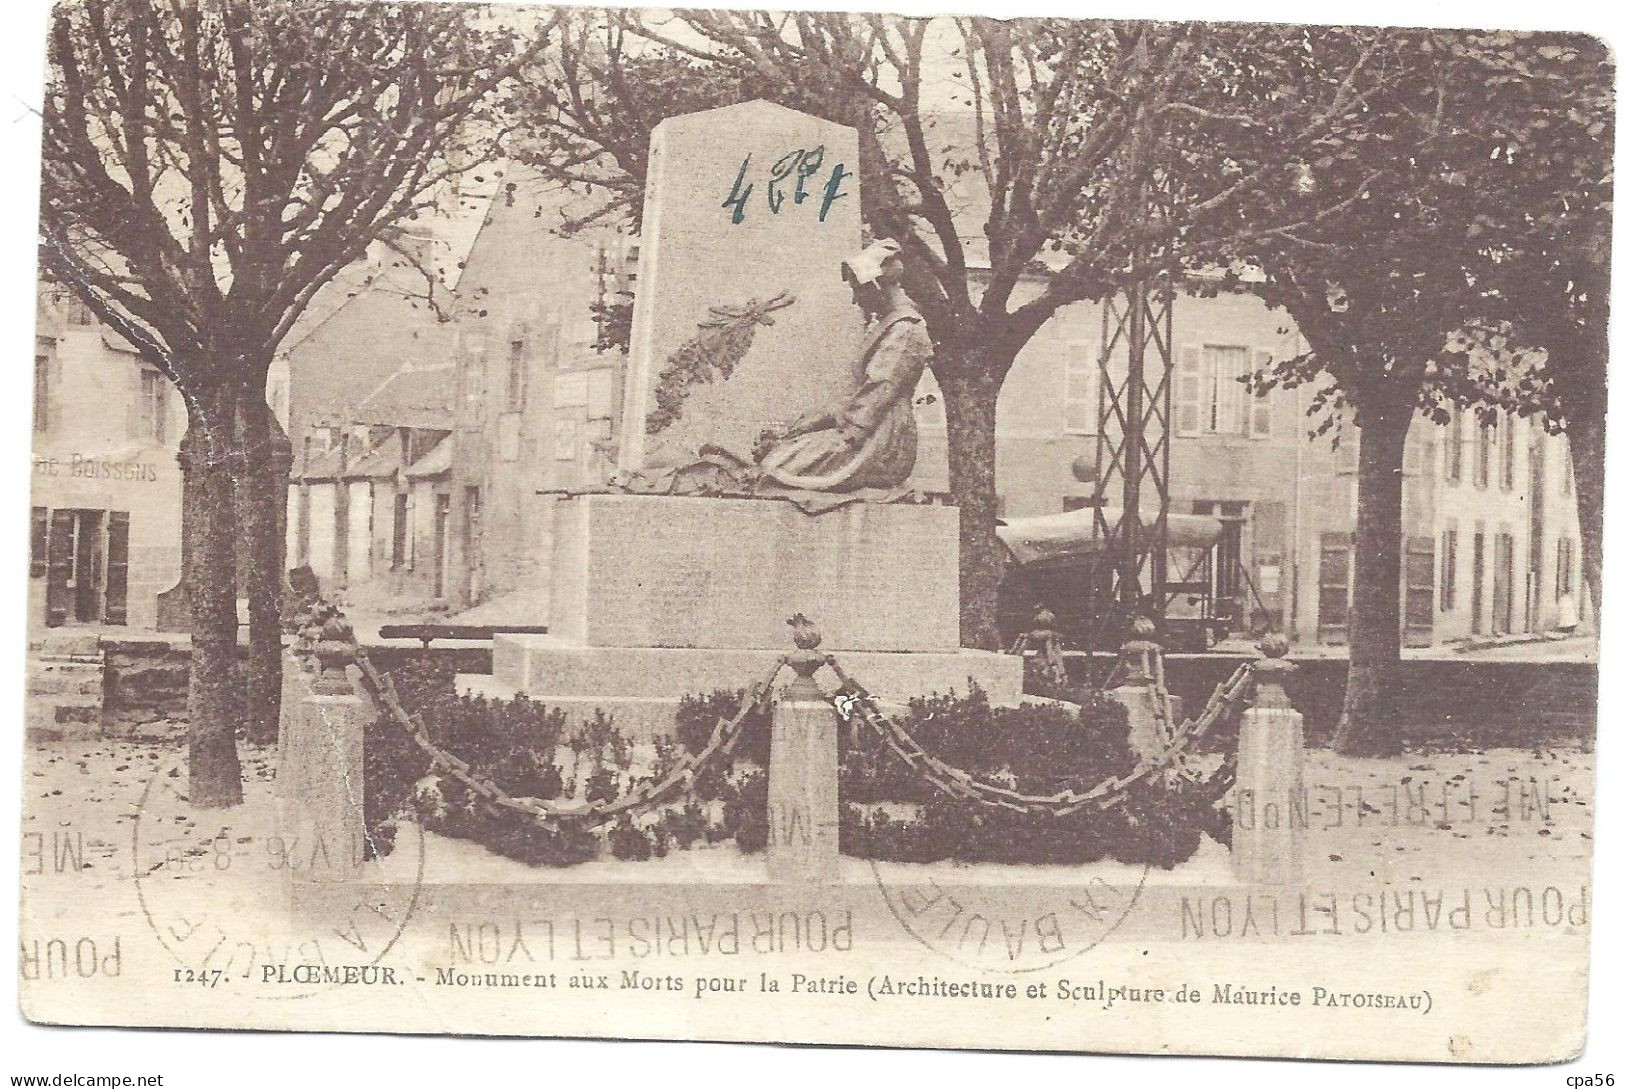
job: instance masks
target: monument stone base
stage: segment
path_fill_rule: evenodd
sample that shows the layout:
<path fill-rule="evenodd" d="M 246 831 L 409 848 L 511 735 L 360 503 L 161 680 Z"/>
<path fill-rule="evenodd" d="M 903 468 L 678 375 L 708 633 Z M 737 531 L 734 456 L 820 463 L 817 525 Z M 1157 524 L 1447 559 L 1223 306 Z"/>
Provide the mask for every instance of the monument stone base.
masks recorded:
<path fill-rule="evenodd" d="M 554 536 L 552 614 L 547 635 L 495 635 L 492 676 L 460 676 L 462 690 L 505 699 L 520 694 L 585 718 L 601 707 L 630 735 L 668 732 L 680 697 L 745 688 L 765 679 L 777 660 L 794 649 L 788 617 L 803 612 L 823 635 L 820 650 L 834 654 L 849 674 L 887 703 L 981 687 L 998 706 L 1022 701 L 1022 659 L 958 646 L 958 511 L 950 507 L 907 504 L 857 504 L 813 517 L 784 501 L 602 494 L 561 499 Z M 839 682 L 826 667 L 816 679 L 829 691 Z"/>
<path fill-rule="evenodd" d="M 586 493 L 558 500 L 555 511 L 550 634 L 577 646 L 670 647 L 789 650 L 788 617 L 800 611 L 817 624 L 826 651 L 951 652 L 959 650 L 958 579 L 958 511 L 951 507 L 910 504 L 855 504 L 812 517 L 783 500 Z"/>

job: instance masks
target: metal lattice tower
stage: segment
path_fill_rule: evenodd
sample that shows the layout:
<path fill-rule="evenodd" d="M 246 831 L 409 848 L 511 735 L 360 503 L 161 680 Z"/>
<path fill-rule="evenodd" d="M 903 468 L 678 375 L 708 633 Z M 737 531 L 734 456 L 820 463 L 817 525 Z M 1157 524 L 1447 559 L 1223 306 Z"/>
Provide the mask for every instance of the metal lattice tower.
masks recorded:
<path fill-rule="evenodd" d="M 1095 489 L 1096 525 L 1112 560 L 1111 599 L 1121 619 L 1140 613 L 1160 623 L 1167 603 L 1167 558 L 1173 357 L 1172 326 L 1174 287 L 1171 247 L 1154 250 L 1143 242 L 1136 250 L 1126 290 L 1106 301 L 1102 316 Z M 1148 188 L 1147 212 L 1150 218 L 1166 218 L 1171 210 L 1166 187 Z M 1105 514 L 1106 507 L 1121 508 L 1121 518 L 1114 521 Z"/>

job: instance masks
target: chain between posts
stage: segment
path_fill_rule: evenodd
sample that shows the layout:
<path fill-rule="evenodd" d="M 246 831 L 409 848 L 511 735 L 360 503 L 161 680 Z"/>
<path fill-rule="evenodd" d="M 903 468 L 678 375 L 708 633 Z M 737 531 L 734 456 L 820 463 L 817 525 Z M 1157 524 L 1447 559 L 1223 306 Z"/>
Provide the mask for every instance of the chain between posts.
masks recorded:
<path fill-rule="evenodd" d="M 659 782 L 648 782 L 612 800 L 572 804 L 512 795 L 474 773 L 470 764 L 435 744 L 420 721 L 402 702 L 391 678 L 372 663 L 337 607 L 318 598 L 307 603 L 295 653 L 318 664 L 321 672 L 314 689 L 327 691 L 330 683 L 341 679 L 344 660 L 354 661 L 369 695 L 430 759 L 432 764 L 493 805 L 541 821 L 588 821 L 599 825 L 622 815 L 645 810 L 692 790 L 695 778 L 714 758 L 731 753 L 739 740 L 745 720 L 768 700 L 772 684 L 789 660 L 789 655 L 777 659 L 765 679 L 749 689 L 736 714 L 730 719 L 719 718 L 703 750 L 682 756 Z"/>
<path fill-rule="evenodd" d="M 1150 684 L 1153 712 L 1166 743 L 1158 754 L 1144 757 L 1132 772 L 1103 780 L 1085 792 L 1067 789 L 1048 795 L 1030 795 L 977 777 L 928 753 L 905 728 L 883 713 L 871 692 L 844 670 L 833 655 L 823 655 L 820 663 L 829 667 L 841 683 L 838 691 L 826 696 L 842 717 L 856 717 L 876 733 L 901 761 L 941 791 L 953 797 L 1023 813 L 1043 812 L 1063 817 L 1091 807 L 1103 810 L 1122 803 L 1132 786 L 1168 772 L 1184 783 L 1196 782 L 1185 760 L 1216 724 L 1242 705 L 1254 679 L 1255 663 L 1245 662 L 1215 690 L 1200 714 L 1175 728 L 1159 657 L 1153 657 Z M 336 643 L 342 642 L 372 698 L 430 759 L 432 763 L 491 804 L 542 821 L 590 821 L 598 824 L 664 803 L 670 797 L 691 791 L 697 774 L 711 761 L 734 750 L 746 718 L 762 705 L 780 671 L 793 664 L 810 684 L 817 638 L 805 639 L 797 628 L 798 643 L 810 642 L 799 654 L 779 657 L 764 680 L 751 687 L 733 719 L 719 719 L 703 750 L 683 756 L 661 780 L 645 784 L 613 800 L 573 804 L 513 796 L 475 774 L 467 762 L 433 743 L 421 722 L 402 702 L 391 677 L 375 668 L 335 606 L 319 601 L 313 608 L 328 615 L 321 642 L 312 640 L 317 631 L 307 626 L 304 641 L 328 673 L 337 662 Z M 1234 782 L 1235 756 L 1227 753 L 1219 770 L 1206 781 L 1218 796 Z"/>
<path fill-rule="evenodd" d="M 403 706 L 389 676 L 379 672 L 358 648 L 357 661 L 368 689 L 396 723 L 401 726 L 436 765 L 493 805 L 543 821 L 561 820 L 602 822 L 661 804 L 671 797 L 691 791 L 698 773 L 715 757 L 730 753 L 736 745 L 746 718 L 759 707 L 786 659 L 778 659 L 765 681 L 751 687 L 733 719 L 719 719 L 704 749 L 681 758 L 661 781 L 647 783 L 611 801 L 562 804 L 541 799 L 514 797 L 493 784 L 474 775 L 468 763 L 434 744 L 416 717 Z"/>
<path fill-rule="evenodd" d="M 1105 809 L 1122 803 L 1131 787 L 1171 768 L 1188 781 L 1192 778 L 1184 762 L 1188 747 L 1199 743 L 1213 726 L 1241 704 L 1251 683 L 1254 663 L 1243 663 L 1213 694 L 1200 715 L 1167 732 L 1168 744 L 1159 755 L 1143 758 L 1135 770 L 1123 776 L 1113 776 L 1082 793 L 1069 788 L 1050 795 L 1029 795 L 976 777 L 929 754 L 902 726 L 881 711 L 872 694 L 842 669 L 832 655 L 824 660 L 840 680 L 843 689 L 831 699 L 843 716 L 856 717 L 873 730 L 904 763 L 948 796 L 1023 813 L 1043 812 L 1064 817 L 1088 807 Z M 1171 721 L 1165 688 L 1156 676 L 1154 704 L 1160 705 L 1162 721 Z M 1226 768 L 1233 779 L 1234 756 L 1227 755 L 1218 780 L 1227 788 Z"/>

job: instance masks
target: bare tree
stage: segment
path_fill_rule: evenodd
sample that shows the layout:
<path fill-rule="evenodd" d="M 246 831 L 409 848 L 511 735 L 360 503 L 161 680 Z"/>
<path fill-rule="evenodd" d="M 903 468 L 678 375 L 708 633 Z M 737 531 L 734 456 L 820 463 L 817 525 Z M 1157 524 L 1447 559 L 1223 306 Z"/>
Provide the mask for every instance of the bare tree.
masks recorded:
<path fill-rule="evenodd" d="M 230 806 L 242 798 L 235 734 L 245 706 L 273 731 L 280 690 L 281 517 L 288 481 L 269 453 L 279 430 L 265 402 L 265 381 L 275 351 L 312 298 L 337 272 L 433 203 L 441 185 L 499 152 L 508 127 L 494 92 L 546 39 L 532 27 L 522 34 L 493 13 L 472 7 L 228 0 L 86 0 L 58 5 L 51 22 L 44 134 L 41 251 L 44 268 L 176 384 L 190 421 L 182 446 L 187 571 L 193 634 L 189 748 L 192 804 Z M 236 539 L 240 527 L 251 540 L 247 573 L 252 651 L 246 697 L 236 682 Z"/>

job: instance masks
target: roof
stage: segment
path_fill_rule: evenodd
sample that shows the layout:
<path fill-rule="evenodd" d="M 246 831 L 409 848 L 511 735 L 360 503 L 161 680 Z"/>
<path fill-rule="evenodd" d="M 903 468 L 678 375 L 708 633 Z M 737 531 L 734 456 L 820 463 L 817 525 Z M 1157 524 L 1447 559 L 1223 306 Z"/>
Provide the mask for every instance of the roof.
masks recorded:
<path fill-rule="evenodd" d="M 411 465 L 406 471 L 407 478 L 422 479 L 438 476 L 450 470 L 454 453 L 455 443 L 452 437 L 448 436 L 440 441 L 437 445 Z"/>
<path fill-rule="evenodd" d="M 337 477 L 343 454 L 341 448 L 335 445 L 311 455 L 306 459 L 302 471 L 297 475 L 310 480 L 329 480 Z"/>
<path fill-rule="evenodd" d="M 1042 560 L 1101 553 L 1105 544 L 1095 508 L 1082 508 L 1057 514 L 1007 519 L 995 531 L 1016 563 L 1027 564 Z M 1169 513 L 1167 522 L 1169 546 L 1179 548 L 1207 548 L 1219 539 L 1222 532 L 1222 521 L 1211 516 Z M 1101 520 L 1115 527 L 1122 516 L 1122 508 L 1101 508 Z M 1156 519 L 1155 511 L 1142 511 L 1142 522 L 1148 525 Z"/>
<path fill-rule="evenodd" d="M 402 461 L 401 439 L 398 431 L 390 431 L 384 439 L 365 452 L 348 467 L 343 475 L 349 479 L 391 477 L 400 469 Z"/>
<path fill-rule="evenodd" d="M 454 420 L 454 398 L 456 387 L 456 372 L 453 364 L 428 367 L 409 365 L 395 372 L 357 406 L 353 419 L 358 423 L 444 430 L 450 430 Z"/>

